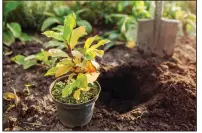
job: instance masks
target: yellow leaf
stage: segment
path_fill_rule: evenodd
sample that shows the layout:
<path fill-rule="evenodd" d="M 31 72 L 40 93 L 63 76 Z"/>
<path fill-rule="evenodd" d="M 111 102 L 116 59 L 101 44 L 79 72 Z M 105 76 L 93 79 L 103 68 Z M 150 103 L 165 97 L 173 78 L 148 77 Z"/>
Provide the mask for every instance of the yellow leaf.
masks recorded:
<path fill-rule="evenodd" d="M 92 72 L 94 73 L 88 73 L 86 74 L 88 83 L 92 83 L 97 80 L 98 77 L 100 73 L 96 72 Z"/>
<path fill-rule="evenodd" d="M 6 100 L 10 101 L 11 100 L 15 100 L 16 97 L 14 93 L 10 92 L 7 92 L 3 93 L 3 98 Z"/>
<path fill-rule="evenodd" d="M 83 91 L 89 91 L 90 88 L 88 87 L 86 88 L 79 88 Z"/>
<path fill-rule="evenodd" d="M 70 41 L 70 48 L 73 49 L 77 43 L 79 38 L 86 34 L 86 27 L 85 26 L 81 26 L 77 28 L 72 31 L 72 33 Z"/>
<path fill-rule="evenodd" d="M 86 41 L 84 47 L 84 49 L 88 49 L 90 47 L 94 40 L 95 40 L 99 37 L 96 35 L 93 37 L 89 37 Z"/>
<path fill-rule="evenodd" d="M 128 41 L 126 45 L 128 48 L 134 48 L 136 45 L 134 41 Z"/>
<path fill-rule="evenodd" d="M 64 65 L 66 66 L 63 66 L 57 69 L 57 71 L 55 73 L 55 77 L 58 77 L 67 73 L 72 67 L 73 66 Z"/>
<path fill-rule="evenodd" d="M 79 89 L 75 91 L 73 97 L 77 100 L 81 99 L 80 98 L 80 93 L 81 89 Z"/>

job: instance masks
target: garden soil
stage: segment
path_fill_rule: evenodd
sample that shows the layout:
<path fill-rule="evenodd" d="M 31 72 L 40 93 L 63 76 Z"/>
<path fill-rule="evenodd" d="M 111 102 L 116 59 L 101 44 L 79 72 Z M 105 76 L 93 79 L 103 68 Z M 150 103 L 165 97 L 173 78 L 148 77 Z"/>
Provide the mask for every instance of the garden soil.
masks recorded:
<path fill-rule="evenodd" d="M 68 128 L 63 126 L 58 119 L 57 112 L 55 105 L 49 94 L 49 86 L 54 79 L 54 77 L 45 77 L 44 74 L 47 70 L 42 66 L 35 66 L 29 69 L 25 70 L 20 66 L 10 61 L 10 58 L 17 54 L 30 55 L 38 52 L 44 47 L 36 42 L 31 42 L 25 45 L 18 42 L 13 45 L 11 49 L 13 51 L 12 55 L 6 56 L 3 57 L 3 92 L 11 91 L 15 90 L 18 97 L 18 101 L 9 101 L 3 100 L 3 131 L 18 131 L 22 130 L 29 131 L 33 130 L 36 131 L 103 131 L 154 131 L 158 130 L 165 131 L 196 131 L 196 43 L 195 39 L 189 38 L 178 38 L 176 45 L 175 52 L 172 58 L 167 59 L 163 59 L 153 56 L 144 55 L 138 52 L 136 48 L 130 49 L 122 45 L 113 47 L 107 51 L 102 59 L 98 59 L 98 62 L 101 63 L 101 74 L 99 79 L 102 89 L 100 96 L 96 103 L 92 120 L 87 125 L 82 127 Z M 32 84 L 27 91 L 25 84 Z"/>

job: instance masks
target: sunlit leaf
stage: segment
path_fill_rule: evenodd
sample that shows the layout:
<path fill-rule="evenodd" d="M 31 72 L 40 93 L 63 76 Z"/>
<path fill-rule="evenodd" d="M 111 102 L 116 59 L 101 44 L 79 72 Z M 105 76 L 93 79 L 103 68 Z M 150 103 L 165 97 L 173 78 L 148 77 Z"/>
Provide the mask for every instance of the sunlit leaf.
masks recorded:
<path fill-rule="evenodd" d="M 102 57 L 104 55 L 104 51 L 102 50 L 98 50 L 96 49 L 94 50 L 97 56 Z"/>
<path fill-rule="evenodd" d="M 82 90 L 78 89 L 74 92 L 73 97 L 77 100 L 81 99 L 80 98 L 80 95 L 81 91 Z"/>
<path fill-rule="evenodd" d="M 90 52 L 96 49 L 101 46 L 110 42 L 109 40 L 102 40 L 100 41 L 96 44 L 92 46 L 90 46 L 92 47 L 88 49 L 87 52 Z"/>
<path fill-rule="evenodd" d="M 134 48 L 136 45 L 134 41 L 128 41 L 126 45 L 128 48 Z"/>
<path fill-rule="evenodd" d="M 46 32 L 42 33 L 43 34 L 47 36 L 47 37 L 51 37 L 57 40 L 62 41 L 63 41 L 63 39 L 62 35 L 56 32 L 52 31 L 44 31 Z"/>
<path fill-rule="evenodd" d="M 10 59 L 19 65 L 23 64 L 24 62 L 25 56 L 21 55 L 17 55 L 12 58 Z"/>
<path fill-rule="evenodd" d="M 76 80 L 77 82 L 77 87 L 80 88 L 84 88 L 88 87 L 88 85 L 87 78 L 85 74 L 79 73 Z"/>
<path fill-rule="evenodd" d="M 45 75 L 45 76 L 54 75 L 55 75 L 55 72 L 59 69 L 57 67 L 53 67 L 49 69 Z"/>
<path fill-rule="evenodd" d="M 68 71 L 69 73 L 69 70 L 74 66 L 69 65 L 65 65 L 63 66 L 58 68 L 56 72 L 55 73 L 55 77 L 58 77 L 67 73 Z"/>
<path fill-rule="evenodd" d="M 79 38 L 85 35 L 86 34 L 85 27 L 86 26 L 81 26 L 77 28 L 72 31 L 72 33 L 70 41 L 70 48 L 73 49 L 77 43 Z"/>
<path fill-rule="evenodd" d="M 98 70 L 99 68 L 100 70 L 100 65 L 95 61 L 91 60 L 92 65 Z"/>
<path fill-rule="evenodd" d="M 35 59 L 36 59 L 36 55 L 30 55 L 26 57 L 25 56 L 24 61 Z"/>
<path fill-rule="evenodd" d="M 6 100 L 10 101 L 11 100 L 15 100 L 15 98 L 16 98 L 14 93 L 10 92 L 6 92 L 4 93 L 3 94 L 3 98 Z"/>
<path fill-rule="evenodd" d="M 42 50 L 42 51 L 36 54 L 36 59 L 41 61 L 45 61 L 43 62 L 48 61 L 48 57 L 51 55 L 46 51 Z"/>
<path fill-rule="evenodd" d="M 76 81 L 75 80 L 71 83 L 70 83 L 67 85 L 65 87 L 62 91 L 62 97 L 66 97 L 72 94 L 73 89 L 76 87 Z"/>
<path fill-rule="evenodd" d="M 77 64 L 81 63 L 81 59 L 83 56 L 79 51 L 75 50 L 74 51 L 73 49 L 72 54 L 74 57 L 74 62 Z"/>
<path fill-rule="evenodd" d="M 80 90 L 85 91 L 89 91 L 91 89 L 88 87 L 86 88 L 80 88 Z"/>
<path fill-rule="evenodd" d="M 91 61 L 88 61 L 87 67 L 87 71 L 90 73 L 96 72 L 96 68 L 92 63 Z"/>
<path fill-rule="evenodd" d="M 88 73 L 86 74 L 88 82 L 88 83 L 92 83 L 96 81 L 100 74 L 101 73 L 96 72 L 92 72 L 94 73 Z"/>
<path fill-rule="evenodd" d="M 96 56 L 96 53 L 93 51 L 89 52 L 85 55 L 84 59 L 85 57 L 85 60 L 94 60 Z"/>
<path fill-rule="evenodd" d="M 27 69 L 31 67 L 32 66 L 36 65 L 37 63 L 37 61 L 35 60 L 29 60 L 27 61 L 26 61 L 22 64 L 24 69 Z"/>
<path fill-rule="evenodd" d="M 86 41 L 84 47 L 84 49 L 88 49 L 90 47 L 93 42 L 94 41 L 95 41 L 98 36 L 97 35 L 93 37 L 89 37 Z"/>
<path fill-rule="evenodd" d="M 68 54 L 63 51 L 59 49 L 51 49 L 47 52 L 49 52 L 50 56 L 55 57 L 70 57 L 67 55 Z"/>
<path fill-rule="evenodd" d="M 70 42 L 70 37 L 73 29 L 76 25 L 76 15 L 73 13 L 69 15 L 65 18 L 64 23 L 63 37 L 69 44 Z"/>

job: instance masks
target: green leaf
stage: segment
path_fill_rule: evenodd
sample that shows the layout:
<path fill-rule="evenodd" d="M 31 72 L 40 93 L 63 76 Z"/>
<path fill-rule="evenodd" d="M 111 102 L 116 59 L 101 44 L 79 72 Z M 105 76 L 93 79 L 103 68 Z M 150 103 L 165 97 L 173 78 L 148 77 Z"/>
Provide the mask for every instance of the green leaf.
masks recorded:
<path fill-rule="evenodd" d="M 50 17 L 46 19 L 45 19 L 42 24 L 41 29 L 41 31 L 45 31 L 47 28 L 54 24 L 62 24 L 63 23 L 63 19 L 62 19 L 58 17 Z"/>
<path fill-rule="evenodd" d="M 32 66 L 37 64 L 36 60 L 25 60 L 25 56 L 21 55 L 17 55 L 11 59 L 13 61 L 19 65 L 23 65 L 23 68 L 26 69 L 30 68 Z"/>
<path fill-rule="evenodd" d="M 65 16 L 72 11 L 71 10 L 68 6 L 60 6 L 58 7 L 57 7 L 53 9 L 56 15 L 61 17 Z"/>
<path fill-rule="evenodd" d="M 75 80 L 71 83 L 70 83 L 67 85 L 65 87 L 62 91 L 62 97 L 66 97 L 72 94 L 73 90 L 76 86 L 76 81 Z"/>
<path fill-rule="evenodd" d="M 42 45 L 46 48 L 58 47 L 65 48 L 66 47 L 64 43 L 63 42 L 55 41 L 50 41 L 45 43 Z"/>
<path fill-rule="evenodd" d="M 67 73 L 68 71 L 69 73 L 69 70 L 74 66 L 70 65 L 66 65 L 59 67 L 55 73 L 55 77 L 58 77 L 63 75 Z"/>
<path fill-rule="evenodd" d="M 51 55 L 49 56 L 56 57 L 70 57 L 67 55 L 68 54 L 63 51 L 59 49 L 51 49 L 47 52 Z"/>
<path fill-rule="evenodd" d="M 60 41 L 64 41 L 62 35 L 56 32 L 52 31 L 45 31 L 45 32 L 41 34 L 43 34 L 47 36 L 47 37 L 51 37 L 55 39 Z"/>
<path fill-rule="evenodd" d="M 65 18 L 64 23 L 64 25 L 63 36 L 65 40 L 69 43 L 71 34 L 73 29 L 76 25 L 76 15 L 73 13 L 69 15 Z"/>
<path fill-rule="evenodd" d="M 10 59 L 19 65 L 23 64 L 24 62 L 25 56 L 21 55 L 17 55 L 12 58 Z"/>
<path fill-rule="evenodd" d="M 60 25 L 57 26 L 52 28 L 52 30 L 59 31 L 59 32 L 63 32 L 64 26 Z"/>
<path fill-rule="evenodd" d="M 8 31 L 3 32 L 3 42 L 6 46 L 10 46 L 15 40 L 14 36 L 13 35 L 10 31 L 6 30 Z"/>
<path fill-rule="evenodd" d="M 17 23 L 13 22 L 11 23 L 7 23 L 7 26 L 9 30 L 13 33 L 14 37 L 18 38 L 19 36 L 20 38 L 21 32 L 21 26 Z"/>
<path fill-rule="evenodd" d="M 84 50 L 85 48 L 86 50 L 90 47 L 93 42 L 94 41 L 98 38 L 99 38 L 97 35 L 93 37 L 89 37 L 86 41 L 84 46 Z"/>
<path fill-rule="evenodd" d="M 35 59 L 36 59 L 36 55 L 30 55 L 26 57 L 25 56 L 24 61 Z"/>
<path fill-rule="evenodd" d="M 21 33 L 20 37 L 19 38 L 22 42 L 31 41 L 32 39 L 33 38 L 25 33 Z"/>
<path fill-rule="evenodd" d="M 72 31 L 72 33 L 70 41 L 70 48 L 73 49 L 77 43 L 79 38 L 85 35 L 86 34 L 85 30 L 85 26 L 81 26 L 77 28 Z"/>
<path fill-rule="evenodd" d="M 45 75 L 45 76 L 54 75 L 55 75 L 55 72 L 59 69 L 57 67 L 53 67 L 49 69 Z"/>
<path fill-rule="evenodd" d="M 27 61 L 26 61 L 22 64 L 24 69 L 27 69 L 31 67 L 32 66 L 36 65 L 37 63 L 37 61 L 35 60 L 29 60 Z"/>
<path fill-rule="evenodd" d="M 3 11 L 4 11 L 4 16 L 7 17 L 8 13 L 16 9 L 21 3 L 18 1 L 7 1 Z"/>
<path fill-rule="evenodd" d="M 87 52 L 91 52 L 92 51 L 105 44 L 111 42 L 108 40 L 102 40 L 100 41 L 96 44 L 92 46 L 90 46 L 92 47 L 88 49 Z"/>
<path fill-rule="evenodd" d="M 74 65 L 71 59 L 67 58 L 63 59 L 58 63 L 60 64 L 73 66 Z"/>
<path fill-rule="evenodd" d="M 96 56 L 96 53 L 94 51 L 90 51 L 92 52 L 87 52 L 89 53 L 85 54 L 84 59 L 87 60 L 94 60 Z"/>
<path fill-rule="evenodd" d="M 42 61 L 46 62 L 47 60 L 48 62 L 49 53 L 46 51 L 42 50 L 42 51 L 36 54 L 36 59 Z"/>
<path fill-rule="evenodd" d="M 85 74 L 79 73 L 76 80 L 77 84 L 76 86 L 79 88 L 87 88 L 88 87 L 87 76 Z"/>
<path fill-rule="evenodd" d="M 78 26 L 85 26 L 86 28 L 87 33 L 93 32 L 92 31 L 92 27 L 90 23 L 88 21 L 84 20 L 78 20 L 77 22 Z"/>
<path fill-rule="evenodd" d="M 98 50 L 96 49 L 94 50 L 97 56 L 102 57 L 104 55 L 104 51 L 102 50 Z"/>

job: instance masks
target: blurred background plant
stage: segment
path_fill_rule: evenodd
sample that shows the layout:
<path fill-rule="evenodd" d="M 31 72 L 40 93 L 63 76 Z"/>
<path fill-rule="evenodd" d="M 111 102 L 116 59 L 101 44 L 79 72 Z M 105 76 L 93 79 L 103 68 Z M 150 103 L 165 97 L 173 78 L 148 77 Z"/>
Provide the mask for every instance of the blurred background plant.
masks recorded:
<path fill-rule="evenodd" d="M 16 22 L 11 22 L 13 21 L 9 22 L 7 21 L 9 16 L 11 12 L 15 10 L 20 6 L 21 6 L 21 3 L 16 1 L 10 1 L 3 5 L 5 6 L 3 16 L 3 38 L 4 50 L 5 48 L 7 52 L 8 52 L 10 45 L 15 42 L 16 39 L 18 39 L 23 43 L 27 42 L 25 41 L 30 41 L 31 39 L 32 38 L 25 33 L 23 32 L 22 31 L 20 24 Z"/>
<path fill-rule="evenodd" d="M 134 47 L 135 45 L 137 24 L 138 19 L 144 19 L 153 18 L 155 5 L 154 1 L 20 1 L 18 6 L 13 10 L 8 13 L 6 13 L 8 22 L 16 22 L 20 24 L 22 28 L 33 29 L 34 32 L 40 32 L 54 27 L 63 24 L 64 17 L 71 13 L 72 11 L 76 13 L 78 19 L 77 26 L 86 26 L 88 33 L 95 34 L 101 34 L 102 37 L 111 40 L 110 44 L 106 45 L 105 49 L 107 49 L 114 45 L 125 44 L 129 47 Z M 163 14 L 164 18 L 173 19 L 177 19 L 181 21 L 181 27 L 179 31 L 180 35 L 191 36 L 196 34 L 196 1 L 164 1 L 164 10 Z M 97 32 L 98 30 L 105 31 L 104 34 Z M 5 3 L 8 2 L 4 2 L 4 7 L 5 8 Z M 55 43 L 53 41 L 52 45 Z M 4 13 L 6 10 L 4 9 Z"/>
<path fill-rule="evenodd" d="M 63 2 L 61 1 L 19 1 L 20 5 L 20 6 L 17 7 L 17 9 L 12 11 L 9 15 L 8 20 L 17 22 L 24 28 L 34 28 L 38 30 L 40 29 L 42 22 L 46 19 L 45 12 L 53 12 L 56 7 L 63 5 Z"/>

